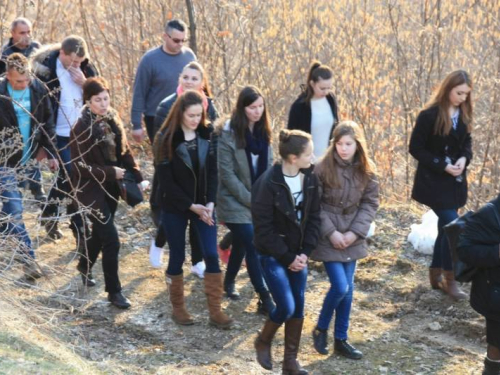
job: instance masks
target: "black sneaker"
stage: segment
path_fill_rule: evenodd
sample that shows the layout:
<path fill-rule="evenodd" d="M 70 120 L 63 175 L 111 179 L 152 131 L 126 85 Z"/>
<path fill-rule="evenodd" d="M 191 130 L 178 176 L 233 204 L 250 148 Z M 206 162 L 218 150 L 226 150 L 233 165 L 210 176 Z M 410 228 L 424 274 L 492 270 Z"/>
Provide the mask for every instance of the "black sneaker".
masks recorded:
<path fill-rule="evenodd" d="M 357 349 L 353 346 L 346 341 L 348 340 L 343 340 L 335 339 L 334 348 L 335 353 L 337 353 L 341 355 L 346 357 L 346 358 L 358 360 L 362 358 L 363 356 L 362 352 Z"/>
<path fill-rule="evenodd" d="M 328 347 L 327 338 L 327 331 L 323 331 L 317 328 L 315 328 L 312 333 L 313 337 L 314 348 L 319 354 L 326 355 L 329 353 L 327 347 Z"/>
<path fill-rule="evenodd" d="M 227 297 L 231 299 L 232 300 L 239 300 L 240 298 L 240 294 L 236 291 L 234 282 L 230 282 L 232 283 L 224 284 L 224 290 L 226 293 Z"/>
<path fill-rule="evenodd" d="M 48 237 L 54 240 L 60 239 L 64 236 L 62 232 L 59 230 L 58 225 L 58 221 L 55 219 L 51 219 L 47 220 L 44 220 L 44 226 Z"/>
<path fill-rule="evenodd" d="M 108 295 L 108 299 L 111 303 L 112 304 L 118 308 L 123 309 L 127 309 L 131 307 L 131 304 L 129 300 L 120 292 L 116 293 L 109 293 Z"/>

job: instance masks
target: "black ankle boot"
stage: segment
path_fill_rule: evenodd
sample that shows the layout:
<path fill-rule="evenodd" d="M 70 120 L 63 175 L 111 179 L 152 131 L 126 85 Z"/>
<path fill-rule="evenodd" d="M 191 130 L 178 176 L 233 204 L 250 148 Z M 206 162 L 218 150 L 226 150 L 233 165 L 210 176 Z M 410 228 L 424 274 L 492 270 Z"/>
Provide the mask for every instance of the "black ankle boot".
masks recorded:
<path fill-rule="evenodd" d="M 484 363 L 485 366 L 482 375 L 500 375 L 500 362 L 492 361 L 487 357 L 486 356 Z"/>
<path fill-rule="evenodd" d="M 58 221 L 54 219 L 48 219 L 50 220 L 45 220 L 44 225 L 46 232 L 48 237 L 55 240 L 60 239 L 64 236 L 62 232 L 59 230 L 58 225 Z"/>
<path fill-rule="evenodd" d="M 127 309 L 132 306 L 131 305 L 130 301 L 120 292 L 116 293 L 109 293 L 108 295 L 108 299 L 112 304 L 118 308 L 123 309 Z"/>
<path fill-rule="evenodd" d="M 239 300 L 240 298 L 240 294 L 236 291 L 235 286 L 235 282 L 228 282 L 224 281 L 224 290 L 226 293 L 227 297 L 231 299 L 232 300 Z"/>
<path fill-rule="evenodd" d="M 259 293 L 258 309 L 257 310 L 258 313 L 268 316 L 270 312 L 272 312 L 276 307 L 269 291 L 266 291 Z"/>
<path fill-rule="evenodd" d="M 358 360 L 362 358 L 363 356 L 362 352 L 358 350 L 353 346 L 346 341 L 348 340 L 343 340 L 335 339 L 334 346 L 334 351 L 339 354 L 348 358 Z"/>
<path fill-rule="evenodd" d="M 325 355 L 329 354 L 328 353 L 328 348 L 327 350 L 328 345 L 327 340 L 327 331 L 325 330 L 320 330 L 320 329 L 316 327 L 313 331 L 312 336 L 313 334 L 313 341 L 315 350 L 320 354 Z"/>
<path fill-rule="evenodd" d="M 94 278 L 91 270 L 87 271 L 85 266 L 81 266 L 80 262 L 77 266 L 77 269 L 81 275 L 82 282 L 84 286 L 91 287 L 95 286 L 96 282 Z"/>

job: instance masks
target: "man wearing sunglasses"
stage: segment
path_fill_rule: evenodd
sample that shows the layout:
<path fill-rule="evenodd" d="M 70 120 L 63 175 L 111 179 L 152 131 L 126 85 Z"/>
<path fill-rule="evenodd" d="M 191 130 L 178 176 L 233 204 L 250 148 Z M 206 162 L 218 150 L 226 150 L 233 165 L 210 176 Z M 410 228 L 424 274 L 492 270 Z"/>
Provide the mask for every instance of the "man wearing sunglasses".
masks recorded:
<path fill-rule="evenodd" d="M 178 85 L 178 80 L 184 66 L 197 58 L 192 50 L 184 45 L 187 40 L 187 26 L 182 20 L 171 20 L 166 24 L 163 36 L 163 44 L 146 52 L 139 62 L 134 83 L 131 117 L 133 127 L 132 136 L 136 142 L 142 142 L 145 134 L 142 125 L 143 114 L 149 140 L 153 144 L 154 134 L 154 120 L 157 108 L 161 100 L 175 92 Z"/>

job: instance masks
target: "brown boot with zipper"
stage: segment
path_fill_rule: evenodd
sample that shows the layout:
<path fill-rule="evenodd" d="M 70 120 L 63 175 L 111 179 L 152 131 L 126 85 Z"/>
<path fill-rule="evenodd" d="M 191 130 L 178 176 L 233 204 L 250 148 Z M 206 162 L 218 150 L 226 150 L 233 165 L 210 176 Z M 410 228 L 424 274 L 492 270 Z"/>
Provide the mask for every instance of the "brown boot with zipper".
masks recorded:
<path fill-rule="evenodd" d="M 166 274 L 166 279 L 167 285 L 169 292 L 169 296 L 172 307 L 172 313 L 171 317 L 174 322 L 180 325 L 193 325 L 194 321 L 190 315 L 187 311 L 185 305 L 184 295 L 184 291 L 183 274 L 173 276 L 173 275 Z"/>
<path fill-rule="evenodd" d="M 462 300 L 467 298 L 467 294 L 462 291 L 459 287 L 454 277 L 454 271 L 447 271 L 443 270 L 443 279 L 440 284 L 440 288 L 447 294 L 456 300 Z"/>
<path fill-rule="evenodd" d="M 434 289 L 440 289 L 440 284 L 442 281 L 442 269 L 440 268 L 429 268 L 429 274 L 430 284 L 433 290 Z"/>
<path fill-rule="evenodd" d="M 205 293 L 207 297 L 207 301 L 210 318 L 209 323 L 219 328 L 226 329 L 230 328 L 233 322 L 232 318 L 229 317 L 222 311 L 221 306 L 223 293 L 222 278 L 222 273 L 211 273 L 205 272 L 204 282 L 205 288 Z"/>
<path fill-rule="evenodd" d="M 285 322 L 285 343 L 284 358 L 282 370 L 282 374 L 291 375 L 307 375 L 308 371 L 302 368 L 297 360 L 301 337 L 303 323 L 304 319 L 302 318 L 291 318 Z"/>
<path fill-rule="evenodd" d="M 272 364 L 271 345 L 274 337 L 277 331 L 282 324 L 275 323 L 268 319 L 264 325 L 262 330 L 257 337 L 254 342 L 254 346 L 256 350 L 256 355 L 258 363 L 266 370 L 272 370 Z"/>

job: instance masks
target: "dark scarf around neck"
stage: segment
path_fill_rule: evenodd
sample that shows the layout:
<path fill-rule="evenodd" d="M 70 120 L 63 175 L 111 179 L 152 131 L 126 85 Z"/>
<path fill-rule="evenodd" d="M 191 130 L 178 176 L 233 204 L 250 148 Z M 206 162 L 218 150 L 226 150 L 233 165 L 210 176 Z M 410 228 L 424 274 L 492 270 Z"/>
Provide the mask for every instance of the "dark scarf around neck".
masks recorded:
<path fill-rule="evenodd" d="M 267 140 L 262 131 L 254 127 L 252 134 L 248 128 L 247 128 L 245 132 L 245 137 L 246 145 L 245 150 L 250 169 L 252 185 L 256 181 L 261 174 L 267 169 L 268 159 L 268 151 L 269 145 Z M 252 159 L 252 155 L 258 155 L 257 170 L 254 170 Z"/>

